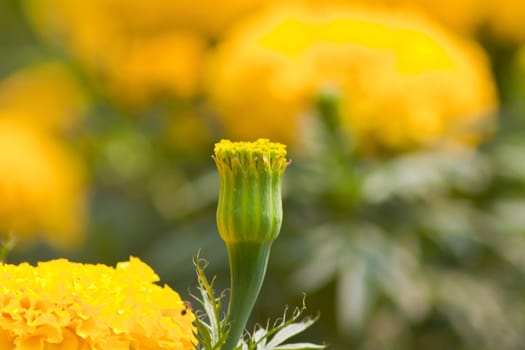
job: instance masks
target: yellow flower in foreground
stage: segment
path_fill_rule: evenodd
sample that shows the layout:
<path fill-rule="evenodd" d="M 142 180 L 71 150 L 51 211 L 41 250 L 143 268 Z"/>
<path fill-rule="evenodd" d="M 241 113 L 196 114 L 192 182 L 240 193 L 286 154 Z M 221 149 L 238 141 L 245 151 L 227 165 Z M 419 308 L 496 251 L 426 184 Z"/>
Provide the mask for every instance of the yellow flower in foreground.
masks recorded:
<path fill-rule="evenodd" d="M 70 350 L 74 349 L 91 350 L 128 350 L 132 349 L 151 350 L 163 349 L 184 350 L 194 348 L 193 321 L 195 317 L 180 298 L 178 294 L 166 285 L 162 287 L 155 284 L 159 279 L 152 269 L 137 258 L 131 258 L 129 262 L 119 262 L 115 268 L 103 265 L 96 265 L 73 263 L 63 259 L 40 263 L 35 267 L 26 263 L 18 265 L 0 264 L 0 349 L 40 350 L 55 349 Z"/>
<path fill-rule="evenodd" d="M 86 105 L 86 98 L 78 83 L 70 72 L 61 62 L 47 62 L 27 67 L 17 71 L 0 82 L 0 110 L 4 113 L 14 114 L 34 124 L 53 130 L 62 129 L 70 127 L 80 118 Z"/>
<path fill-rule="evenodd" d="M 216 55 L 210 60 L 209 93 L 224 123 L 227 135 L 233 138 L 255 138 L 259 135 L 265 135 L 282 142 L 296 141 L 301 115 L 311 110 L 320 91 L 328 87 L 337 90 L 342 100 L 343 125 L 362 152 L 380 149 L 401 150 L 448 141 L 476 143 L 481 133 L 477 128 L 491 121 L 489 113 L 496 105 L 495 89 L 486 58 L 478 46 L 445 32 L 424 18 L 408 14 L 337 8 L 321 11 L 296 7 L 275 9 L 237 28 L 218 48 Z"/>
<path fill-rule="evenodd" d="M 78 163 L 61 145 L 43 131 L 22 120 L 9 116 L 0 115 L 0 193 L 0 236 L 13 232 L 17 238 L 24 240 L 32 238 L 36 235 L 42 236 L 51 243 L 57 246 L 68 246 L 78 242 L 81 238 L 85 220 L 84 187 L 83 176 Z"/>

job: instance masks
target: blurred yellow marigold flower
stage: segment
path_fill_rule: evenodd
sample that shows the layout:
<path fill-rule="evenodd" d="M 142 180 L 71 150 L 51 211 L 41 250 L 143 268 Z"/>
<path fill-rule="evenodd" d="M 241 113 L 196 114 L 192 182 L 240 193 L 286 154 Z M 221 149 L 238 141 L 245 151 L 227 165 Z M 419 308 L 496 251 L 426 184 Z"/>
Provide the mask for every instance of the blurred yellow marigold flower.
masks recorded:
<path fill-rule="evenodd" d="M 72 126 L 82 115 L 87 103 L 86 97 L 78 82 L 64 64 L 59 62 L 45 62 L 24 68 L 16 71 L 0 82 L 0 110 L 7 114 L 14 114 L 36 125 L 52 130 L 66 129 Z"/>
<path fill-rule="evenodd" d="M 109 90 L 109 94 L 127 103 L 140 105 L 160 96 L 187 98 L 196 94 L 199 87 L 201 63 L 207 44 L 205 38 L 188 28 L 184 28 L 176 23 L 178 14 L 171 8 L 179 1 L 151 1 L 146 3 L 117 0 L 70 1 L 66 0 L 25 0 L 28 16 L 36 29 L 45 39 L 67 49 L 101 84 L 102 88 Z"/>
<path fill-rule="evenodd" d="M 118 350 L 141 349 L 145 350 L 166 349 L 186 350 L 194 348 L 194 330 L 192 323 L 195 317 L 176 292 L 166 285 L 162 287 L 154 283 L 160 280 L 150 267 L 135 257 L 126 262 L 119 262 L 115 268 L 101 264 L 95 265 L 70 262 L 64 259 L 38 263 L 36 267 L 25 263 L 18 265 L 0 264 L 0 304 L 2 308 L 0 315 L 0 349 L 23 349 L 38 350 L 51 349 Z"/>
<path fill-rule="evenodd" d="M 489 113 L 497 103 L 496 95 L 487 60 L 482 51 L 472 43 L 455 37 L 443 31 L 425 18 L 405 13 L 388 13 L 379 11 L 335 8 L 316 11 L 315 7 L 307 9 L 303 7 L 278 7 L 235 28 L 221 45 L 210 61 L 210 73 L 207 84 L 212 102 L 223 119 L 227 135 L 233 138 L 255 138 L 262 134 L 285 143 L 296 142 L 301 115 L 311 109 L 319 93 L 327 87 L 335 88 L 341 97 L 343 125 L 361 150 L 368 151 L 380 149 L 399 150 L 432 144 L 445 140 L 477 142 L 481 133 L 476 127 L 490 121 Z"/>
<path fill-rule="evenodd" d="M 371 8 L 390 11 L 422 11 L 427 13 L 433 18 L 438 20 L 453 30 L 465 34 L 474 34 L 477 29 L 486 20 L 486 2 L 492 0 L 464 0 L 446 1 L 424 0 L 353 0 L 352 3 L 357 4 Z M 324 5 L 328 6 L 336 4 L 341 5 L 347 4 L 351 1 L 345 0 L 298 0 L 297 3 L 305 2 L 316 5 Z"/>
<path fill-rule="evenodd" d="M 172 97 L 189 98 L 197 92 L 200 86 L 202 61 L 204 56 L 205 44 L 201 37 L 188 32 L 178 32 L 156 36 L 149 38 L 129 38 L 123 51 L 116 53 L 108 58 L 105 70 L 107 77 L 110 93 L 116 97 L 123 96 L 128 100 L 136 103 L 143 104 L 153 97 Z"/>
<path fill-rule="evenodd" d="M 154 0 L 147 2 L 137 1 L 131 2 L 127 0 L 109 0 L 126 16 L 126 20 L 138 27 L 143 27 L 165 25 L 180 27 L 198 31 L 204 35 L 214 37 L 220 35 L 232 22 L 262 6 L 264 2 L 257 0 L 230 0 L 222 1 L 218 7 L 217 2 L 212 0 L 196 0 L 192 1 L 170 0 Z"/>
<path fill-rule="evenodd" d="M 521 0 L 507 0 L 503 1 L 495 0 L 461 0 L 447 1 L 425 0 L 353 0 L 352 3 L 370 7 L 381 7 L 388 10 L 406 9 L 410 10 L 423 11 L 449 28 L 462 34 L 475 36 L 480 30 L 490 35 L 496 39 L 508 42 L 519 43 L 525 42 L 525 8 L 525 2 Z M 351 1 L 345 0 L 300 0 L 299 2 L 305 2 L 324 5 L 349 3 Z"/>
<path fill-rule="evenodd" d="M 59 247 L 65 247 L 75 244 L 81 239 L 85 221 L 84 184 L 83 174 L 79 164 L 65 148 L 44 131 L 25 120 L 9 115 L 0 114 L 0 176 L 0 236 L 13 232 L 18 239 L 25 240 L 40 235 L 52 244 Z"/>

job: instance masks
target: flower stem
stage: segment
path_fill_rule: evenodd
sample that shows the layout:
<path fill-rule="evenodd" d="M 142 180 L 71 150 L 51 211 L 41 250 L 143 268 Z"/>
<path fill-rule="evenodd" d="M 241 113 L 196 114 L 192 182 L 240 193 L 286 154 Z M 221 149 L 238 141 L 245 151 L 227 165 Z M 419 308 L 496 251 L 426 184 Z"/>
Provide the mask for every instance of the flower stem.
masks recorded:
<path fill-rule="evenodd" d="M 231 327 L 227 341 L 222 350 L 231 350 L 235 348 L 242 334 L 260 291 L 265 275 L 271 248 L 271 242 L 260 243 L 246 242 L 235 242 L 227 244 L 228 253 L 230 262 L 231 286 L 229 307 L 228 308 L 228 319 Z"/>

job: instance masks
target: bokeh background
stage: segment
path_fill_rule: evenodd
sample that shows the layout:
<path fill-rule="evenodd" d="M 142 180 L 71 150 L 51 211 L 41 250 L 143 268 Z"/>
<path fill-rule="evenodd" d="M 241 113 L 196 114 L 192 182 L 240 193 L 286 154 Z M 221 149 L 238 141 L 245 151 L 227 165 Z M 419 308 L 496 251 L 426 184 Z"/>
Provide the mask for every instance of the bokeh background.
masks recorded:
<path fill-rule="evenodd" d="M 477 349 L 525 349 L 525 24 L 525 3 L 520 0 L 387 0 L 365 1 L 151 0 L 146 2 L 118 0 L 0 0 L 0 235 L 5 241 L 14 233 L 18 244 L 7 260 L 14 263 L 66 257 L 75 261 L 112 264 L 136 255 L 152 266 L 163 279 L 188 299 L 196 284 L 191 258 L 199 251 L 209 262 L 208 275 L 216 275 L 218 291 L 228 287 L 227 256 L 214 224 L 219 179 L 210 156 L 218 139 L 253 140 L 262 137 L 287 144 L 292 163 L 284 178 L 284 224 L 274 249 L 266 281 L 251 324 L 280 316 L 285 305 L 301 305 L 304 292 L 311 315 L 320 314 L 320 321 L 303 336 L 307 341 L 326 342 L 331 349 Z"/>

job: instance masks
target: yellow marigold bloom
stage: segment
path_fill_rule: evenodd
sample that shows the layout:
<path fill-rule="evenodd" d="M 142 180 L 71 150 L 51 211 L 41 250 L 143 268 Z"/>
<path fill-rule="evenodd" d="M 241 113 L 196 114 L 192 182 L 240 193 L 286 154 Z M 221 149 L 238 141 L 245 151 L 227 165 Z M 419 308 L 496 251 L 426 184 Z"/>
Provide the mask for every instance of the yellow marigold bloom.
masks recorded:
<path fill-rule="evenodd" d="M 15 114 L 19 117 L 37 125 L 53 130 L 58 130 L 70 127 L 80 118 L 86 106 L 86 97 L 80 86 L 74 77 L 64 64 L 59 62 L 46 62 L 24 68 L 15 72 L 0 82 L 0 109 L 5 114 Z"/>
<path fill-rule="evenodd" d="M 422 11 L 427 13 L 453 30 L 465 34 L 472 35 L 486 20 L 487 9 L 486 2 L 491 0 L 465 0 L 445 1 L 423 0 L 353 0 L 352 3 L 370 8 L 374 7 L 380 9 L 390 11 L 408 10 L 409 11 Z M 329 6 L 335 4 L 341 5 L 348 4 L 349 0 L 306 0 L 306 2 L 317 5 L 324 5 Z M 300 0 L 296 2 L 305 2 Z"/>
<path fill-rule="evenodd" d="M 367 7 L 374 6 L 389 10 L 396 9 L 406 9 L 426 12 L 430 16 L 439 21 L 449 28 L 462 34 L 475 36 L 481 30 L 491 35 L 496 39 L 516 43 L 523 43 L 525 39 L 525 26 L 521 25 L 525 22 L 525 2 L 521 0 L 507 0 L 503 2 L 498 0 L 462 0 L 446 1 L 424 0 L 353 0 L 352 4 L 360 4 Z M 299 0 L 297 1 L 324 5 L 349 3 L 348 0 Z"/>
<path fill-rule="evenodd" d="M 432 144 L 445 140 L 476 142 L 480 134 L 478 126 L 489 121 L 488 113 L 496 104 L 495 89 L 486 58 L 481 50 L 472 43 L 448 34 L 426 19 L 413 14 L 337 8 L 320 10 L 297 7 L 279 7 L 236 28 L 218 49 L 216 55 L 210 60 L 209 93 L 224 123 L 228 136 L 239 138 L 255 138 L 259 135 L 265 135 L 282 142 L 292 142 L 296 140 L 301 115 L 311 110 L 319 92 L 328 86 L 336 89 L 341 97 L 342 123 L 359 148 L 364 151 L 380 149 L 399 150 Z"/>
<path fill-rule="evenodd" d="M 195 317 L 176 292 L 166 285 L 162 287 L 156 284 L 160 279 L 149 266 L 135 257 L 126 262 L 119 262 L 115 268 L 109 266 L 73 263 L 63 259 L 39 263 L 36 267 L 25 263 L 18 265 L 0 264 L 0 336 L 0 349 L 46 350 L 50 349 L 115 350 L 141 349 L 146 350 L 168 349 L 179 350 L 193 349 L 195 340 L 192 323 Z"/>
<path fill-rule="evenodd" d="M 65 0 L 25 0 L 27 13 L 36 30 L 47 40 L 65 48 L 83 65 L 110 94 L 127 103 L 140 105 L 160 96 L 187 98 L 195 94 L 199 87 L 201 63 L 206 47 L 205 39 L 193 31 L 178 24 L 172 6 L 180 2 L 158 0 L 145 3 L 116 0 L 69 1 Z"/>
<path fill-rule="evenodd" d="M 12 116 L 0 115 L 0 176 L 0 236 L 13 232 L 18 239 L 26 240 L 38 235 L 42 236 L 53 245 L 64 247 L 77 243 L 81 239 L 85 220 L 84 185 L 83 175 L 79 164 L 65 148 L 41 129 L 34 126 L 21 118 L 16 119 Z"/>

